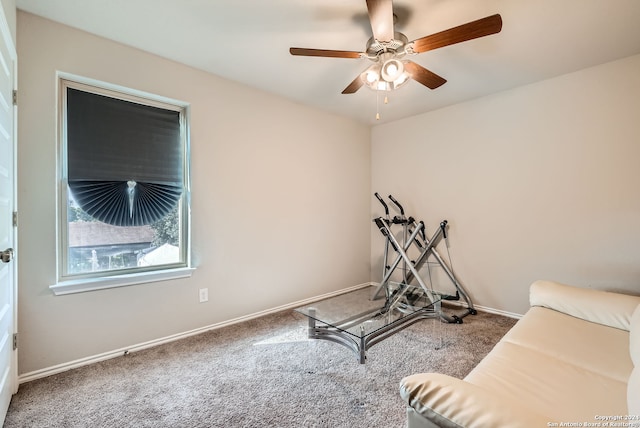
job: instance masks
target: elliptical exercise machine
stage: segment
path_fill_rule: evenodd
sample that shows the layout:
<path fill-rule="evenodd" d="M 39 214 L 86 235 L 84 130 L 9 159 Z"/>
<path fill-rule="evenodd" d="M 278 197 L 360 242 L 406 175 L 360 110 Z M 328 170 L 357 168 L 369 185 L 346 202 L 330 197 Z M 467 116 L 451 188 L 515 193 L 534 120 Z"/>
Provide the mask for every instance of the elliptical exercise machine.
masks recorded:
<path fill-rule="evenodd" d="M 382 280 L 374 292 L 373 299 L 380 298 L 381 293 L 384 289 L 386 299 L 383 312 L 406 305 L 410 306 L 423 293 L 430 296 L 434 293 L 439 294 L 442 300 L 449 301 L 458 301 L 463 298 L 467 308 L 461 313 L 450 315 L 442 313 L 440 318 L 449 323 L 462 323 L 465 316 L 477 314 L 469 297 L 453 273 L 450 255 L 448 254 L 449 264 L 441 257 L 436 248 L 441 239 L 445 239 L 448 249 L 447 232 L 447 220 L 443 220 L 429 239 L 426 233 L 426 227 L 423 221 L 416 221 L 413 217 L 405 215 L 404 208 L 391 194 L 389 199 L 399 214 L 391 217 L 388 205 L 379 194 L 374 194 L 385 210 L 385 217 L 377 217 L 373 221 L 385 239 L 383 258 Z M 455 288 L 455 295 L 447 294 L 433 290 L 430 263 L 435 263 L 441 267 Z M 426 266 L 429 277 L 429 286 L 421 276 L 420 270 Z M 394 273 L 402 278 L 393 287 L 392 280 Z M 413 261 L 409 254 L 410 251 L 418 254 Z M 391 250 L 397 255 L 390 264 Z M 399 233 L 392 230 L 400 228 Z M 409 286 L 416 283 L 419 287 Z M 428 261 L 431 257 L 435 262 Z"/>

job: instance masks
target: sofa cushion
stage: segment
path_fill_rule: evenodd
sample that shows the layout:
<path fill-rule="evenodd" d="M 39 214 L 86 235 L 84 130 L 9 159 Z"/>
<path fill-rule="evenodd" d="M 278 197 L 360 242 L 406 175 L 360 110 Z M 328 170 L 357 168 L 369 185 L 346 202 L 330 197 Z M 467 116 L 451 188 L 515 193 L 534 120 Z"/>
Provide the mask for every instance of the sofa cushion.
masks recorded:
<path fill-rule="evenodd" d="M 640 366 L 636 366 L 629 379 L 627 393 L 628 415 L 640 415 Z"/>
<path fill-rule="evenodd" d="M 532 307 L 522 319 L 503 337 L 502 341 L 510 342 L 582 368 L 625 383 L 633 369 L 633 364 L 629 355 L 629 332 L 600 324 L 588 322 L 553 310 L 541 307 Z"/>
<path fill-rule="evenodd" d="M 515 428 L 519 427 L 526 428 L 534 426 L 548 426 L 549 418 L 526 406 L 526 402 L 515 401 L 500 394 L 496 395 L 480 387 L 456 378 L 437 373 L 420 373 L 403 378 L 400 384 L 400 394 L 410 408 L 433 424 L 419 424 L 447 428 L 469 428 L 502 427 L 507 426 Z"/>
<path fill-rule="evenodd" d="M 501 341 L 494 348 L 464 380 L 484 389 L 491 395 L 506 397 L 505 399 L 527 404 L 527 406 L 549 417 L 549 422 L 578 421 L 595 422 L 594 415 L 620 415 L 627 414 L 627 382 L 618 380 L 584 368 L 531 348 L 507 341 Z M 605 354 L 609 351 L 593 343 L 594 348 L 592 352 Z"/>
<path fill-rule="evenodd" d="M 640 297 L 592 289 L 581 288 L 562 284 L 550 281 L 544 281 L 540 280 L 533 283 L 530 288 L 530 305 L 546 307 L 586 320 L 629 331 L 631 315 L 640 302 Z"/>
<path fill-rule="evenodd" d="M 640 305 L 638 305 L 633 314 L 631 319 L 630 332 L 630 350 L 631 358 L 633 362 L 636 367 L 640 367 Z"/>

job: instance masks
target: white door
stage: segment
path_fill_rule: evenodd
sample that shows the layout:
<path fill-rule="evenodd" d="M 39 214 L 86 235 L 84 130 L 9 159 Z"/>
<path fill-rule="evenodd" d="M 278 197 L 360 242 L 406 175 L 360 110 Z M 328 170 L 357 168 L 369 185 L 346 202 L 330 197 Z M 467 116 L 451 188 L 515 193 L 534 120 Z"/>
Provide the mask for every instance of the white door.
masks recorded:
<path fill-rule="evenodd" d="M 15 253 L 16 231 L 14 225 L 13 214 L 15 210 L 15 189 L 14 182 L 15 176 L 14 111 L 13 93 L 14 85 L 14 65 L 16 57 L 15 50 L 4 13 L 0 6 L 0 33 L 1 37 L 0 46 L 0 426 L 3 422 L 13 393 L 17 392 L 17 353 L 14 349 L 15 307 L 16 297 L 15 293 L 16 273 Z"/>

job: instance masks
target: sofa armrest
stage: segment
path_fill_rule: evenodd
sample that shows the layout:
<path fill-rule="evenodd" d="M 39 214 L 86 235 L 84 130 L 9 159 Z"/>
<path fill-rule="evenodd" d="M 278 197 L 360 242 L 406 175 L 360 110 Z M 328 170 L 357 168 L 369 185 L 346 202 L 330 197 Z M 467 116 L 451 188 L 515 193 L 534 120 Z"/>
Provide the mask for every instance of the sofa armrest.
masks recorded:
<path fill-rule="evenodd" d="M 517 402 L 511 400 L 506 396 L 496 396 L 480 387 L 462 380 L 438 373 L 421 373 L 405 377 L 400 384 L 400 394 L 404 401 L 419 414 L 436 425 L 442 427 L 449 428 L 498 427 L 502 426 L 517 427 L 545 427 L 551 418 L 539 414 Z"/>
<path fill-rule="evenodd" d="M 635 309 L 640 303 L 640 296 L 634 296 L 600 290 L 581 288 L 543 280 L 532 283 L 530 287 L 530 306 L 541 306 L 565 313 L 569 315 L 589 321 L 616 328 L 629 331 L 631 317 Z"/>

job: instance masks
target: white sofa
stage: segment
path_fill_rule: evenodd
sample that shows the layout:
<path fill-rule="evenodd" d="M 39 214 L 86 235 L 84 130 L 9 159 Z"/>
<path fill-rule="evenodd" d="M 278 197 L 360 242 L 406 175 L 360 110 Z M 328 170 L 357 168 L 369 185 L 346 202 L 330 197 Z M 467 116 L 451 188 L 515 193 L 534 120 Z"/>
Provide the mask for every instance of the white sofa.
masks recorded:
<path fill-rule="evenodd" d="M 408 427 L 508 427 L 611 426 L 640 427 L 640 297 L 570 286 L 548 281 L 537 281 L 530 286 L 530 309 L 479 364 L 463 380 L 436 373 L 415 374 L 402 379 L 399 393 L 407 404 Z"/>

